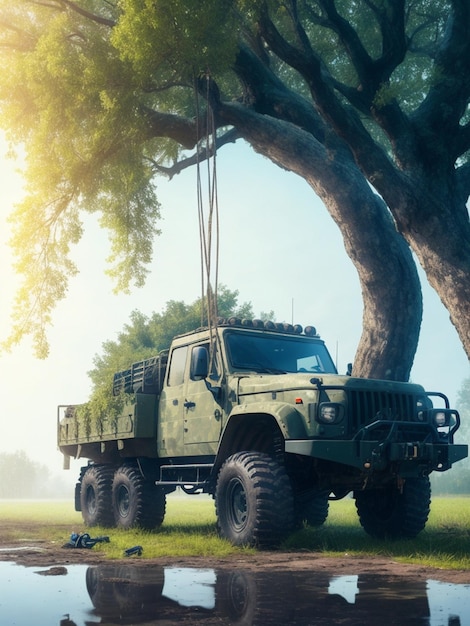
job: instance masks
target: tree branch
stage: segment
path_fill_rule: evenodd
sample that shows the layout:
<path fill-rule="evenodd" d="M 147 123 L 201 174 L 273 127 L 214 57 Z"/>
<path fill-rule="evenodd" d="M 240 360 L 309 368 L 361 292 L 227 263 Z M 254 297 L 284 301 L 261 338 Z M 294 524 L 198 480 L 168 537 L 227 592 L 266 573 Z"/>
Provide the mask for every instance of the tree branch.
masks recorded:
<path fill-rule="evenodd" d="M 116 24 L 116 22 L 107 18 L 102 17 L 84 9 L 71 0 L 60 0 L 61 3 L 73 11 L 90 20 L 96 23 L 113 28 Z"/>
<path fill-rule="evenodd" d="M 174 114 L 160 112 L 145 106 L 141 106 L 141 110 L 147 121 L 148 134 L 149 138 L 154 137 L 164 137 L 172 139 L 181 145 L 184 149 L 193 149 L 198 141 L 198 126 L 195 120 L 191 120 Z"/>
<path fill-rule="evenodd" d="M 209 148 L 199 149 L 191 156 L 174 163 L 171 167 L 166 167 L 161 165 L 152 159 L 149 159 L 154 169 L 160 173 L 165 175 L 170 179 L 179 174 L 186 169 L 213 157 L 217 150 L 228 143 L 233 143 L 240 138 L 240 134 L 237 129 L 231 129 L 216 139 Z"/>
<path fill-rule="evenodd" d="M 414 115 L 416 126 L 423 129 L 424 149 L 433 152 L 433 147 L 436 143 L 436 135 L 439 141 L 449 146 L 451 155 L 458 154 L 462 150 L 458 146 L 461 142 L 459 136 L 461 132 L 460 122 L 467 109 L 470 96 L 470 38 L 468 34 L 470 30 L 470 6 L 466 0 L 452 0 L 453 9 L 448 18 L 445 33 L 435 59 L 435 80 L 423 102 Z"/>
<path fill-rule="evenodd" d="M 369 2 L 366 3 L 375 15 L 382 35 L 382 55 L 377 59 L 373 60 L 362 43 L 356 31 L 348 20 L 342 17 L 337 11 L 334 0 L 321 0 L 321 5 L 324 9 L 328 17 L 328 23 L 338 35 L 358 75 L 363 92 L 367 90 L 371 103 L 377 90 L 381 84 L 387 82 L 395 69 L 404 59 L 407 48 L 407 42 L 405 32 L 405 0 L 394 0 L 386 2 L 381 8 Z"/>
<path fill-rule="evenodd" d="M 372 60 L 362 43 L 357 33 L 352 27 L 350 23 L 346 20 L 337 12 L 334 0 L 321 0 L 320 4 L 323 8 L 327 15 L 329 25 L 338 35 L 357 73 L 364 91 L 369 86 L 373 77 L 372 72 Z"/>
<path fill-rule="evenodd" d="M 308 85 L 314 101 L 320 110 L 324 119 L 330 122 L 337 133 L 342 138 L 350 145 L 361 168 L 372 184 L 377 184 L 385 175 L 394 179 L 398 175 L 384 150 L 375 142 L 365 128 L 357 112 L 344 106 L 337 97 L 332 86 L 331 77 L 324 69 L 320 58 L 312 51 L 305 55 L 302 51 L 288 43 L 280 34 L 265 12 L 259 22 L 262 35 L 274 53 L 303 77 Z"/>
<path fill-rule="evenodd" d="M 78 5 L 72 0 L 30 0 L 32 4 L 34 4 L 48 8 L 55 9 L 66 7 L 78 14 L 94 22 L 105 26 L 112 27 L 116 25 L 115 21 L 101 16 L 86 10 Z"/>
<path fill-rule="evenodd" d="M 405 0 L 389 0 L 381 9 L 378 13 L 378 18 L 382 36 L 382 56 L 373 62 L 374 70 L 380 83 L 387 82 L 393 72 L 404 60 L 407 50 L 407 38 L 405 32 Z"/>
<path fill-rule="evenodd" d="M 377 93 L 389 80 L 393 72 L 404 60 L 407 49 L 407 41 L 405 31 L 405 0 L 389 0 L 379 7 L 370 2 L 366 3 L 375 15 L 382 35 L 382 52 L 380 57 L 374 60 L 369 56 L 356 31 L 349 22 L 338 13 L 334 0 L 321 0 L 321 4 L 327 14 L 329 22 L 337 33 L 359 78 L 360 84 L 357 89 L 331 79 L 331 83 L 351 104 L 365 115 L 373 117 L 387 134 L 396 148 L 398 161 L 403 163 L 409 154 L 412 143 L 407 138 L 406 151 L 402 150 L 403 138 L 413 136 L 413 127 L 395 99 L 391 99 L 386 105 L 378 106 L 376 102 Z M 412 155 L 416 150 L 411 150 Z"/>
<path fill-rule="evenodd" d="M 252 107 L 259 113 L 290 122 L 306 130 L 323 144 L 326 140 L 326 126 L 321 117 L 309 101 L 298 93 L 288 88 L 270 68 L 248 47 L 242 44 L 239 49 L 234 68 L 237 75 L 245 85 L 249 95 L 248 99 Z"/>

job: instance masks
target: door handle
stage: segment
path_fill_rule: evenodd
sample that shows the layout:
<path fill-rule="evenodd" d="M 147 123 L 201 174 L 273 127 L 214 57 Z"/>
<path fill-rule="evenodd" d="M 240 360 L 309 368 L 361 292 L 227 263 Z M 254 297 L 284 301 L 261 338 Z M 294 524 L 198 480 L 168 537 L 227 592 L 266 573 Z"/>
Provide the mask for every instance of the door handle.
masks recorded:
<path fill-rule="evenodd" d="M 195 402 L 189 401 L 185 401 L 184 403 L 184 407 L 187 408 L 191 408 L 196 406 Z"/>

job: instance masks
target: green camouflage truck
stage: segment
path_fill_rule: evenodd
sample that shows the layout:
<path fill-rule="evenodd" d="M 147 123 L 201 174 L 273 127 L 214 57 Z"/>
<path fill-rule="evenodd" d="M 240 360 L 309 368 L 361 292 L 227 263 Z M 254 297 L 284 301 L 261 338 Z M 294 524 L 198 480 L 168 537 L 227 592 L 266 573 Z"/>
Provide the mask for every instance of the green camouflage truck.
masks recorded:
<path fill-rule="evenodd" d="M 314 328 L 234 318 L 219 321 L 216 326 L 175 337 L 169 350 L 113 375 L 114 413 L 92 420 L 82 406 L 58 406 L 58 445 L 67 462 L 71 457 L 89 459 L 81 471 L 75 493 L 75 506 L 88 526 L 157 528 L 164 522 L 166 495 L 179 488 L 188 494 L 206 493 L 214 496 L 219 533 L 236 545 L 276 546 L 289 532 L 305 524 L 320 525 L 327 519 L 329 502 L 353 494 L 361 526 L 372 536 L 382 538 L 414 537 L 425 527 L 430 507 L 430 472 L 444 472 L 468 454 L 467 445 L 453 443 L 461 420 L 443 393 L 427 392 L 417 384 L 357 378 L 338 374 L 330 354 Z"/>

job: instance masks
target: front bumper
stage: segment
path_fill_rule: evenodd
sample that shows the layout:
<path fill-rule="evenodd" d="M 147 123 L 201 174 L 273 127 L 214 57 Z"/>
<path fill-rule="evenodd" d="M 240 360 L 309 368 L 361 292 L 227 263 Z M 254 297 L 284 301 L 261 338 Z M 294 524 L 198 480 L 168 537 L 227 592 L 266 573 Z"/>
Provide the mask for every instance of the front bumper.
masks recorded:
<path fill-rule="evenodd" d="M 452 464 L 468 456 L 468 446 L 464 444 L 454 444 L 434 442 L 408 441 L 370 440 L 285 440 L 285 452 L 330 461 L 357 468 L 367 472 L 384 471 L 392 464 L 401 476 L 413 476 L 434 471 L 444 471 L 450 468 Z"/>

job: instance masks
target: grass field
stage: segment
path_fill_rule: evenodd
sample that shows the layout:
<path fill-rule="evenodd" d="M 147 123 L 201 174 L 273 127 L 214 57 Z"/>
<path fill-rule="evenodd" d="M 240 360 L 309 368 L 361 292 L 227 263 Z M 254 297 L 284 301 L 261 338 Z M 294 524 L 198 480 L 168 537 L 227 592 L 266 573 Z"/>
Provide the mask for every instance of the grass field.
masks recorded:
<path fill-rule="evenodd" d="M 168 556 L 193 556 L 222 557 L 230 555 L 256 553 L 255 549 L 237 548 L 217 536 L 213 500 L 203 497 L 181 497 L 169 496 L 166 516 L 163 526 L 153 533 L 136 530 L 126 531 L 102 528 L 84 529 L 80 513 L 74 512 L 72 503 L 55 501 L 0 501 L 0 529 L 4 541 L 46 540 L 62 544 L 68 540 L 71 532 L 90 532 L 91 536 L 108 535 L 111 539 L 110 543 L 97 545 L 93 550 L 102 550 L 108 558 L 121 558 L 124 549 L 136 545 L 143 545 L 145 558 Z M 376 555 L 385 556 L 400 561 L 450 569 L 470 569 L 470 498 L 456 497 L 435 497 L 433 501 L 429 520 L 425 530 L 414 540 L 388 542 L 371 539 L 361 528 L 357 517 L 353 499 L 348 499 L 331 503 L 328 520 L 322 528 L 305 528 L 292 534 L 281 547 L 281 550 L 321 552 L 329 556 L 342 556 L 346 554 L 359 556 Z"/>

